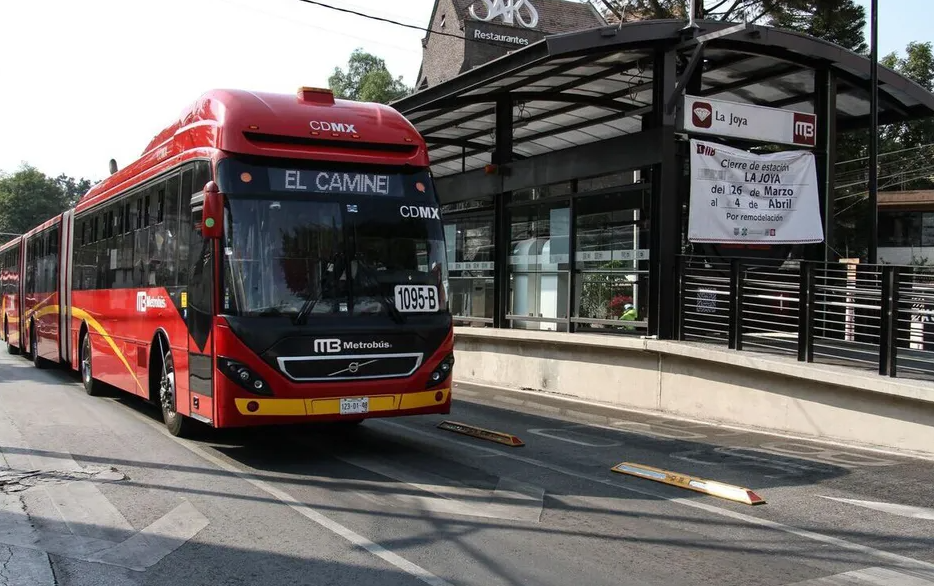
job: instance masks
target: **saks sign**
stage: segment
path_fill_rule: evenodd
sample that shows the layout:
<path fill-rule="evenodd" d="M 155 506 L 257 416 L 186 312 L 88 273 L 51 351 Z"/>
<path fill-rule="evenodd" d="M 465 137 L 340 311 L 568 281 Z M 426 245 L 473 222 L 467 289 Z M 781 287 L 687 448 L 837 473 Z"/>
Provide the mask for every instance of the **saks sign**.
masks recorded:
<path fill-rule="evenodd" d="M 685 132 L 707 134 L 766 142 L 788 144 L 814 148 L 816 140 L 816 116 L 812 114 L 685 95 L 682 119 Z"/>
<path fill-rule="evenodd" d="M 478 11 L 476 2 L 469 9 L 469 13 L 474 19 L 484 22 L 491 22 L 495 17 L 500 17 L 503 24 L 512 26 L 516 24 L 525 28 L 533 29 L 538 25 L 539 13 L 529 0 L 481 0 L 484 8 L 482 16 Z"/>

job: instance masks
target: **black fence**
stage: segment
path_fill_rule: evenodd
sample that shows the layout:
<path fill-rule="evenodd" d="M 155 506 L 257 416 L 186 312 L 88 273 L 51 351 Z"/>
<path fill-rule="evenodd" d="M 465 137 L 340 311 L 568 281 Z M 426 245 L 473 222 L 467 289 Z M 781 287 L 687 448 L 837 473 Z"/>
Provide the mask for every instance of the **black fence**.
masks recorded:
<path fill-rule="evenodd" d="M 883 375 L 934 379 L 934 271 L 929 267 L 789 261 L 779 264 L 774 261 L 749 259 L 715 261 L 686 256 L 680 258 L 680 315 L 678 332 L 681 340 L 722 344 L 732 349 L 758 351 L 794 356 L 800 361 L 855 366 L 872 369 Z"/>

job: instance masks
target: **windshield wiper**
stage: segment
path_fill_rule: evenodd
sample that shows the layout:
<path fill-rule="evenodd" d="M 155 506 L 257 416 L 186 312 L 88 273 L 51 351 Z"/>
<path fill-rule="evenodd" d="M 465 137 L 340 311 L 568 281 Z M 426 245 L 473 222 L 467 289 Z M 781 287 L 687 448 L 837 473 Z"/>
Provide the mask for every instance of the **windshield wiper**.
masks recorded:
<path fill-rule="evenodd" d="M 307 321 L 307 317 L 319 302 L 323 299 L 325 292 L 325 288 L 323 282 L 319 293 L 316 297 L 309 296 L 305 299 L 301 308 L 292 321 L 296 325 L 302 325 Z M 328 268 L 332 269 L 335 283 L 340 279 L 340 275 L 336 272 L 337 266 L 337 262 L 343 253 L 335 253 L 327 262 Z"/>
<path fill-rule="evenodd" d="M 406 317 L 396 306 L 393 300 L 387 295 L 380 293 L 380 282 L 376 274 L 376 270 L 358 258 L 356 258 L 357 266 L 361 269 L 363 273 L 376 289 L 376 293 L 375 297 L 384 305 L 391 316 L 396 322 L 401 324 L 406 322 Z"/>

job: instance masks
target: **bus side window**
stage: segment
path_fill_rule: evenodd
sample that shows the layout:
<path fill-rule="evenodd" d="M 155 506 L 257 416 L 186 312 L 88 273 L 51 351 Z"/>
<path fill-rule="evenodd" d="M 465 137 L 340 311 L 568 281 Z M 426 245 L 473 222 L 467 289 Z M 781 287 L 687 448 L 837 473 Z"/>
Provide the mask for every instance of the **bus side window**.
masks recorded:
<path fill-rule="evenodd" d="M 164 249 L 165 247 L 162 281 L 164 286 L 171 287 L 177 285 L 177 275 L 179 227 L 180 214 L 179 209 L 179 178 L 176 174 L 169 177 L 166 183 L 165 194 L 164 232 L 165 240 Z"/>
<path fill-rule="evenodd" d="M 196 191 L 193 187 L 193 173 L 190 167 L 181 173 L 181 183 L 179 201 L 178 251 L 177 282 L 179 286 L 187 287 L 189 280 L 188 276 L 189 264 L 189 245 L 192 228 L 191 201 L 192 194 Z"/>
<path fill-rule="evenodd" d="M 59 245 L 58 228 L 54 228 L 50 235 L 49 259 L 50 259 L 49 265 L 50 281 L 48 284 L 48 291 L 56 291 L 58 287 L 58 271 L 60 254 L 59 251 Z"/>

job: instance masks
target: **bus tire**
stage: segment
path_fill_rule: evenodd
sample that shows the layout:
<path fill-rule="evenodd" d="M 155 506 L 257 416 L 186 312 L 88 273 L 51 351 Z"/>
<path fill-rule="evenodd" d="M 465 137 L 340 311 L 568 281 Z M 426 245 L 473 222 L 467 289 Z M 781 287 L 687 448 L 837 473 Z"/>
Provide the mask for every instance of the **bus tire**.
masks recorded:
<path fill-rule="evenodd" d="M 79 371 L 83 385 L 87 394 L 91 396 L 98 396 L 102 394 L 102 384 L 93 378 L 92 350 L 89 332 L 84 332 L 81 338 L 79 354 Z"/>
<path fill-rule="evenodd" d="M 36 333 L 35 323 L 33 321 L 30 326 L 30 339 L 31 349 L 30 353 L 34 366 L 38 369 L 44 369 L 47 365 L 47 361 L 39 355 L 38 348 L 38 337 Z"/>
<path fill-rule="evenodd" d="M 13 346 L 10 340 L 8 319 L 5 317 L 4 324 L 4 338 L 6 342 L 6 348 L 7 352 L 11 355 L 15 355 L 19 354 L 19 348 Z"/>
<path fill-rule="evenodd" d="M 158 396 L 164 422 L 170 434 L 176 437 L 191 437 L 194 422 L 188 418 L 178 413 L 176 409 L 175 376 L 174 363 L 170 349 L 164 355 L 159 366 L 161 370 L 158 374 Z"/>

